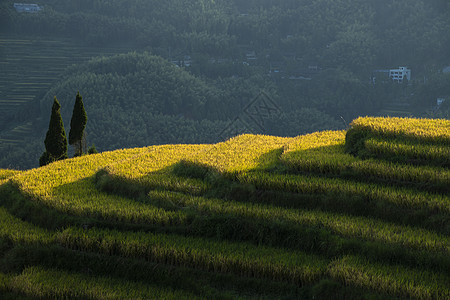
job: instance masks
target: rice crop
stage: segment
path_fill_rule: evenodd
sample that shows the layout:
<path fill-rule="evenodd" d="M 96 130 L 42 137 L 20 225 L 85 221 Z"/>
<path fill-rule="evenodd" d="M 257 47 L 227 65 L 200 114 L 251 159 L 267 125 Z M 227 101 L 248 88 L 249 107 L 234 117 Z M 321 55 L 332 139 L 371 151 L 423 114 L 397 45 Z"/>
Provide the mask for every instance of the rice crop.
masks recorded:
<path fill-rule="evenodd" d="M 39 264 L 39 254 L 34 253 L 20 268 L 19 273 L 0 273 L 0 289 L 14 294 L 48 298 L 83 298 L 108 299 L 161 297 L 166 298 L 189 298 L 201 295 L 216 295 L 219 290 L 231 291 L 231 296 L 252 296 L 240 288 L 219 289 L 209 293 L 193 288 L 172 290 L 173 285 L 148 282 L 131 281 L 132 276 L 122 278 L 82 272 L 68 263 L 55 262 L 71 253 L 88 256 L 90 261 L 108 258 L 110 268 L 132 261 L 187 274 L 178 270 L 193 270 L 207 274 L 204 278 L 211 278 L 218 274 L 232 276 L 236 282 L 241 278 L 279 282 L 307 288 L 304 295 L 313 296 L 311 287 L 331 279 L 333 286 L 385 296 L 426 299 L 449 299 L 449 263 L 450 241 L 448 233 L 450 206 L 448 191 L 449 169 L 432 163 L 446 158 L 449 137 L 447 121 L 427 120 L 416 126 L 417 120 L 367 118 L 355 120 L 350 131 L 326 131 L 293 138 L 285 138 L 260 135 L 241 135 L 224 142 L 210 145 L 166 145 L 113 151 L 56 162 L 41 168 L 20 172 L 0 169 L 2 196 L 9 197 L 15 190 L 24 201 L 15 203 L 15 198 L 0 200 L 0 248 L 9 251 L 0 261 L 0 272 L 5 261 L 31 252 L 30 247 L 53 248 L 46 256 L 46 264 Z M 61 214 L 60 226 L 51 226 L 32 215 L 34 207 L 38 211 Z M 345 152 L 349 137 L 361 151 L 379 153 L 369 160 Z M 410 164 L 408 160 L 423 152 L 422 165 Z M 408 157 L 405 161 L 377 159 L 384 156 Z M 52 265 L 51 253 L 61 253 Z M 84 220 L 92 220 L 92 225 L 82 226 Z"/>
<path fill-rule="evenodd" d="M 378 136 L 383 136 L 387 137 L 391 136 L 398 137 L 406 137 L 415 140 L 420 140 L 449 145 L 450 141 L 450 121 L 443 119 L 429 119 L 407 118 L 399 118 L 391 117 L 393 118 L 375 117 L 361 117 L 352 121 L 350 125 L 354 130 L 366 131 Z"/>
<path fill-rule="evenodd" d="M 395 141 L 395 142 L 383 140 L 378 138 L 370 138 L 365 141 L 364 145 L 367 152 L 376 157 L 399 160 L 405 162 L 422 162 L 422 164 L 433 164 L 446 167 L 450 167 L 450 145 L 440 145 L 416 144 L 409 142 Z"/>
<path fill-rule="evenodd" d="M 245 276 L 259 277 L 298 283 L 307 283 L 318 279 L 323 274 L 328 261 L 315 255 L 306 254 L 299 251 L 291 251 L 243 243 L 213 241 L 207 239 L 137 232 L 129 232 L 93 229 L 85 230 L 71 227 L 58 234 L 57 240 L 60 244 L 73 249 L 87 251 L 97 251 L 110 255 L 119 255 L 127 257 L 139 257 L 154 262 L 185 267 L 199 268 L 209 271 L 228 273 Z"/>
<path fill-rule="evenodd" d="M 382 291 L 392 295 L 410 298 L 427 299 L 448 299 L 450 296 L 450 277 L 446 274 L 434 273 L 427 271 L 408 268 L 398 265 L 383 265 L 370 262 L 360 257 L 354 256 L 346 256 L 336 260 L 330 264 L 329 272 L 334 278 L 338 278 L 342 280 L 347 284 L 359 286 L 370 287 L 376 290 Z"/>
<path fill-rule="evenodd" d="M 234 173 L 257 168 L 264 168 L 274 163 L 273 159 L 271 160 L 263 156 L 273 151 L 279 149 L 294 139 L 292 138 L 283 138 L 270 136 L 246 134 L 232 138 L 225 142 L 209 145 L 170 145 L 151 148 L 147 153 L 137 159 L 131 159 L 122 163 L 109 166 L 107 170 L 109 173 L 132 179 L 141 177 L 150 173 L 169 167 L 180 160 L 185 159 L 201 164 L 209 166 L 221 172 Z"/>
<path fill-rule="evenodd" d="M 0 185 L 4 183 L 11 177 L 15 175 L 20 173 L 21 172 L 17 170 L 5 169 L 0 169 Z"/>
<path fill-rule="evenodd" d="M 290 209 L 257 204 L 241 203 L 228 200 L 208 199 L 202 197 L 186 196 L 169 192 L 151 192 L 149 196 L 156 201 L 165 201 L 164 205 L 173 209 L 187 209 L 191 212 L 195 211 L 200 215 L 216 216 L 223 215 L 230 215 L 250 221 L 251 220 L 260 220 L 266 222 L 268 227 L 275 227 L 278 221 L 295 229 L 298 225 L 322 228 L 346 238 L 357 238 L 389 244 L 396 244 L 414 249 L 421 249 L 436 252 L 449 253 L 450 239 L 446 236 L 422 229 L 398 225 L 365 217 L 359 217 L 313 210 L 306 210 Z"/>
<path fill-rule="evenodd" d="M 136 223 L 153 222 L 164 224 L 170 220 L 174 222 L 178 218 L 183 218 L 182 214 L 174 217 L 175 213 L 165 212 L 160 209 L 118 196 L 110 195 L 103 193 L 96 189 L 92 178 L 96 170 L 110 164 L 144 153 L 149 150 L 144 148 L 111 152 L 90 156 L 85 156 L 65 162 L 57 162 L 42 168 L 27 171 L 14 177 L 13 182 L 20 190 L 37 201 L 65 213 L 82 216 L 93 217 L 110 220 Z"/>
<path fill-rule="evenodd" d="M 174 291 L 149 284 L 135 282 L 105 277 L 96 277 L 78 273 L 73 273 L 52 269 L 47 269 L 40 267 L 28 267 L 20 275 L 9 275 L 2 274 L 4 278 L 9 277 L 3 280 L 3 288 L 0 284 L 0 289 L 6 290 L 32 297 L 42 298 L 65 299 L 193 299 L 200 298 L 187 292 L 179 291 Z"/>
<path fill-rule="evenodd" d="M 371 159 L 361 159 L 345 152 L 345 147 L 343 142 L 334 146 L 315 148 L 310 150 L 285 152 L 281 158 L 283 163 L 291 170 L 304 173 L 314 173 L 366 180 L 379 181 L 386 183 L 401 185 L 407 185 L 419 187 L 423 187 L 429 190 L 438 190 L 442 192 L 448 192 L 450 188 L 449 184 L 450 180 L 450 170 L 438 167 L 420 166 L 409 165 Z M 399 149 L 402 145 L 379 141 L 378 144 L 392 148 Z M 366 146 L 368 150 L 374 152 L 375 145 L 371 144 L 373 140 L 366 141 Z M 424 151 L 426 156 L 430 156 L 440 150 L 432 149 L 435 151 Z M 393 150 L 387 149 L 384 154 L 392 154 Z M 416 151 L 417 147 L 411 146 L 411 152 Z M 439 152 L 440 157 L 444 157 L 444 151 Z M 381 151 L 381 147 L 377 147 L 377 152 Z"/>
<path fill-rule="evenodd" d="M 268 190 L 286 191 L 303 194 L 316 194 L 333 195 L 341 197 L 351 197 L 358 196 L 362 197 L 368 201 L 382 201 L 393 204 L 397 206 L 418 209 L 434 210 L 446 213 L 450 212 L 450 202 L 447 195 L 437 194 L 397 187 L 381 186 L 377 184 L 358 182 L 337 178 L 327 178 L 293 174 L 282 175 L 278 174 L 271 174 L 264 172 L 251 172 L 239 175 L 239 180 L 244 183 L 254 184 L 257 189 Z"/>
<path fill-rule="evenodd" d="M 192 215 L 213 217 L 218 216 L 231 216 L 244 219 L 251 225 L 253 219 L 267 223 L 267 227 L 274 227 L 279 221 L 294 228 L 300 225 L 304 226 L 319 227 L 346 238 L 358 238 L 366 240 L 405 246 L 414 249 L 437 252 L 450 253 L 450 239 L 442 234 L 438 234 L 428 230 L 398 225 L 371 218 L 353 216 L 316 210 L 292 209 L 254 203 L 245 203 L 215 198 L 208 198 L 181 194 L 176 192 L 162 191 L 150 191 L 148 201 L 168 211 L 182 212 L 189 216 L 184 221 L 186 225 L 190 224 Z"/>
<path fill-rule="evenodd" d="M 291 153 L 313 149 L 320 149 L 334 146 L 343 144 L 345 141 L 346 131 L 324 131 L 305 135 L 299 136 L 291 140 L 286 146 L 284 150 L 284 155 L 288 155 Z"/>
<path fill-rule="evenodd" d="M 30 243 L 38 243 L 47 244 L 51 242 L 53 238 L 53 234 L 46 230 L 35 226 L 29 223 L 23 221 L 17 218 L 10 214 L 7 210 L 0 206 L 0 238 L 6 238 L 10 240 L 15 242 Z"/>
<path fill-rule="evenodd" d="M 364 158 L 373 157 L 401 163 L 450 167 L 450 121 L 441 119 L 414 119 L 392 118 L 359 118 L 352 122 L 351 127 L 346 134 L 346 150 L 351 154 L 360 156 Z"/>

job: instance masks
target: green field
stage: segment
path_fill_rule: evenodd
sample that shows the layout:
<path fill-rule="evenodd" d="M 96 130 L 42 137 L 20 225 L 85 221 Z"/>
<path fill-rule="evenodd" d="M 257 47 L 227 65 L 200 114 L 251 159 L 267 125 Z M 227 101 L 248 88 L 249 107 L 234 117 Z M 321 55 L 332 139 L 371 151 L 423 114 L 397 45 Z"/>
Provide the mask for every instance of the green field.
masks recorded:
<path fill-rule="evenodd" d="M 119 150 L 59 161 L 43 167 L 26 171 L 0 170 L 0 293 L 9 298 L 24 297 L 44 299 L 107 299 L 188 298 L 221 299 L 252 298 L 285 299 L 448 299 L 450 295 L 450 187 L 449 170 L 442 155 L 413 160 L 402 158 L 394 149 L 406 143 L 412 146 L 408 157 L 421 157 L 424 146 L 439 149 L 438 153 L 450 153 L 450 121 L 419 119 L 363 118 L 354 121 L 348 131 L 328 131 L 290 138 L 256 135 L 240 135 L 222 143 L 193 145 L 167 145 Z M 373 139 L 389 145 L 381 155 L 371 149 Z"/>

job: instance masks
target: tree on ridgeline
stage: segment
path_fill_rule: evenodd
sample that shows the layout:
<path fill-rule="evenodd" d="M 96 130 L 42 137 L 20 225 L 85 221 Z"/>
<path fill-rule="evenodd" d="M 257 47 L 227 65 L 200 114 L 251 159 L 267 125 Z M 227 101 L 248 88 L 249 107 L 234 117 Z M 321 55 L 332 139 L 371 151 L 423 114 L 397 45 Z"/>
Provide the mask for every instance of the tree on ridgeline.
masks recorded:
<path fill-rule="evenodd" d="M 51 116 L 49 124 L 49 128 L 46 134 L 46 137 L 44 142 L 46 150 L 41 156 L 39 162 L 41 167 L 52 162 L 67 158 L 67 140 L 62 118 L 60 111 L 61 106 L 55 95 L 54 102 L 52 108 Z"/>
<path fill-rule="evenodd" d="M 81 95 L 77 92 L 76 98 L 73 110 L 71 122 L 70 124 L 71 126 L 69 134 L 69 144 L 74 146 L 75 150 L 75 156 L 79 156 L 83 154 L 84 138 L 84 130 L 86 126 L 87 121 L 87 117 Z"/>

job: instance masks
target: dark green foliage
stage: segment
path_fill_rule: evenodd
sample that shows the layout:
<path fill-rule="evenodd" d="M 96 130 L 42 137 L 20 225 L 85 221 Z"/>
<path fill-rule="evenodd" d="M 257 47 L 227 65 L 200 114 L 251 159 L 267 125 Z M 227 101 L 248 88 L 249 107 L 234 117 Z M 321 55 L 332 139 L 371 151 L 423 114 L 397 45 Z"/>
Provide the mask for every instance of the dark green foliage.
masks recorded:
<path fill-rule="evenodd" d="M 97 154 L 98 152 L 94 144 L 88 149 L 88 154 Z"/>
<path fill-rule="evenodd" d="M 60 111 L 61 106 L 55 95 L 48 129 L 44 143 L 45 144 L 46 152 L 41 156 L 40 160 L 40 164 L 47 164 L 51 162 L 67 158 L 67 140 L 63 122 Z"/>
<path fill-rule="evenodd" d="M 84 131 L 86 126 L 87 121 L 87 117 L 82 98 L 78 91 L 76 97 L 76 98 L 73 110 L 71 122 L 71 126 L 69 134 L 69 144 L 74 146 L 76 150 L 75 151 L 75 156 L 83 154 L 84 135 Z"/>
<path fill-rule="evenodd" d="M 334 298 L 336 299 L 341 297 L 338 297 L 338 293 L 341 288 L 339 283 L 328 279 L 323 279 L 325 280 L 322 280 L 316 285 L 312 288 L 312 292 L 314 300 L 315 299 L 330 299 Z M 344 299 L 344 297 L 342 297 L 342 299 Z"/>
<path fill-rule="evenodd" d="M 6 300 L 35 300 L 39 298 L 29 297 L 31 296 L 26 296 L 11 292 L 4 292 L 0 291 L 0 293 L 1 299 Z"/>
<path fill-rule="evenodd" d="M 365 151 L 365 142 L 366 140 L 369 136 L 369 132 L 366 130 L 355 130 L 354 128 L 350 128 L 346 133 L 345 146 L 347 152 L 352 154 L 356 156 L 366 157 Z"/>
<path fill-rule="evenodd" d="M 183 177 L 187 177 L 200 179 L 204 180 L 207 176 L 209 172 L 210 173 L 214 171 L 210 166 L 201 164 L 186 160 L 182 160 L 173 166 L 173 173 L 178 176 Z"/>
<path fill-rule="evenodd" d="M 48 152 L 46 151 L 40 156 L 39 161 L 39 166 L 44 166 L 52 162 L 52 160 Z"/>

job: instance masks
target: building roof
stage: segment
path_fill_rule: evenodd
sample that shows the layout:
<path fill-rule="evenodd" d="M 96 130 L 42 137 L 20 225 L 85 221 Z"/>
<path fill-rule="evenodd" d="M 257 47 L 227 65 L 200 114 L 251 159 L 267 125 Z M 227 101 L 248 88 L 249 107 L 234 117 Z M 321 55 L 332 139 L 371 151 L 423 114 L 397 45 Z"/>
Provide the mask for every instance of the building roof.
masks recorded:
<path fill-rule="evenodd" d="M 38 4 L 22 3 L 14 3 L 14 7 L 39 7 Z"/>
<path fill-rule="evenodd" d="M 13 5 L 17 12 L 36 12 L 42 9 L 38 4 L 26 3 L 14 3 L 14 5 Z"/>

